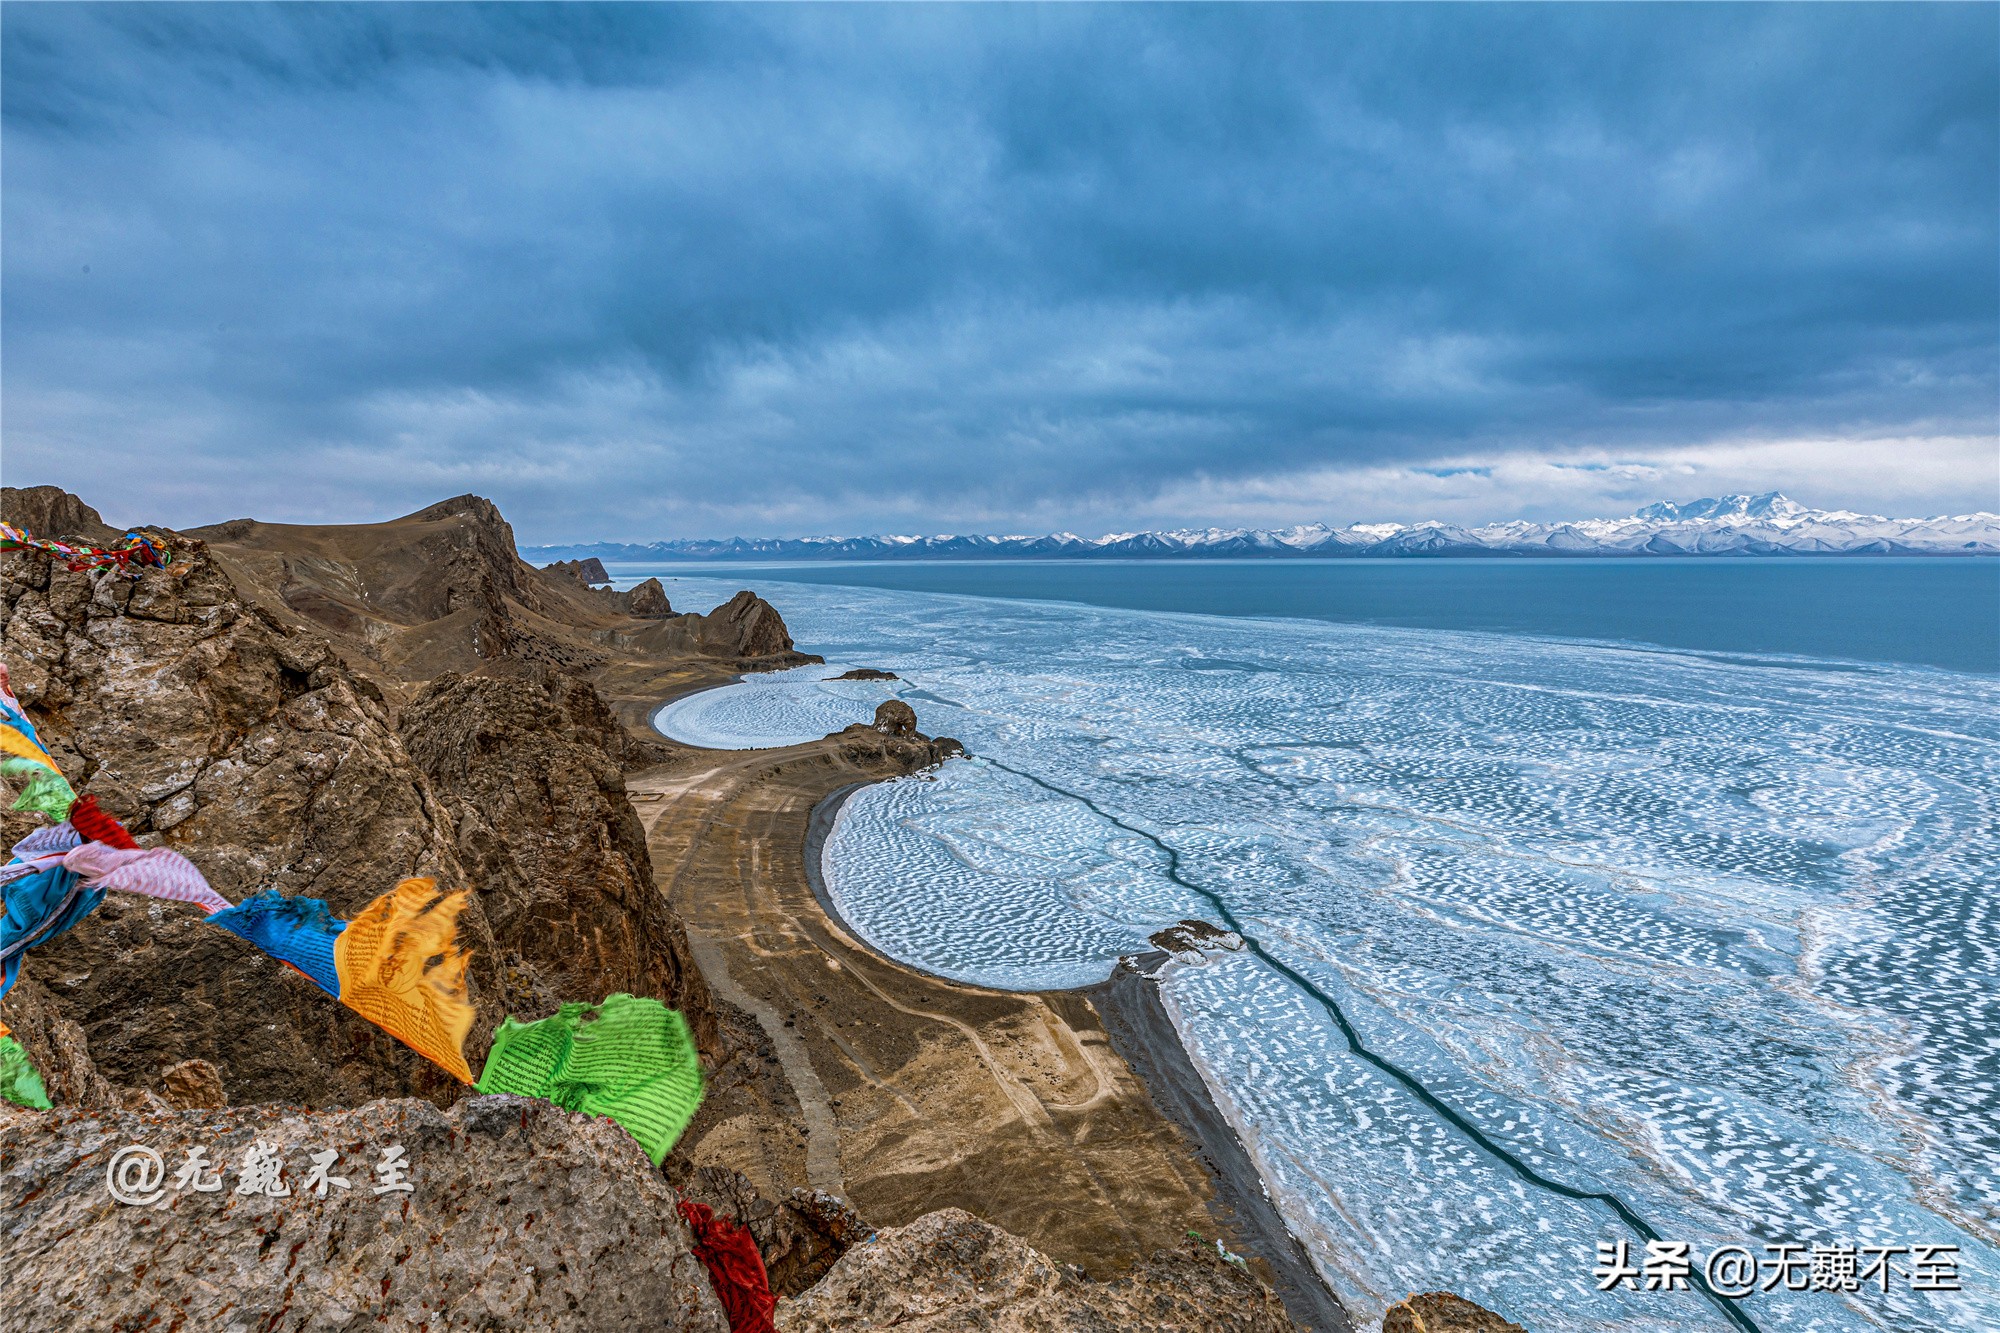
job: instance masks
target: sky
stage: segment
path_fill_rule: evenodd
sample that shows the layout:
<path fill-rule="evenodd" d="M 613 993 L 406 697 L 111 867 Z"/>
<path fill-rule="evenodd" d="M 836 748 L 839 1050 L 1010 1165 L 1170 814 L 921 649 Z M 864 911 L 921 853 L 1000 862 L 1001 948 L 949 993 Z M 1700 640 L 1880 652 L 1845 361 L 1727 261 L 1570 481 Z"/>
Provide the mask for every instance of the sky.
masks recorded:
<path fill-rule="evenodd" d="M 1778 489 L 1807 504 L 1902 516 L 2000 509 L 2000 26 L 1992 5 L 645 6 L 7 5 L 0 7 L 0 479 L 71 487 L 117 522 L 378 521 L 469 490 L 497 500 L 525 542 L 896 532 L 1100 532 L 1166 526 L 1618 516 L 1652 500 Z"/>

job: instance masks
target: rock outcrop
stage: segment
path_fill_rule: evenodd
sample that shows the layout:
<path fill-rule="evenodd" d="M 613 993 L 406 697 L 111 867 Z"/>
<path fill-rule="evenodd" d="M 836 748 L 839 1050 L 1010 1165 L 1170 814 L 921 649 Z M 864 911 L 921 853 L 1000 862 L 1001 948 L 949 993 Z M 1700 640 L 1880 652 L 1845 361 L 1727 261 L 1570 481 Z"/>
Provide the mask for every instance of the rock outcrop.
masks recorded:
<path fill-rule="evenodd" d="M 227 1105 L 227 1097 L 218 1070 L 205 1060 L 191 1059 L 169 1067 L 163 1073 L 161 1095 L 170 1106 L 184 1110 L 220 1108 Z"/>
<path fill-rule="evenodd" d="M 906 773 L 914 773 L 934 766 L 949 758 L 963 756 L 965 752 L 960 742 L 948 737 L 930 739 L 915 731 L 906 736 L 892 735 L 869 723 L 855 723 L 833 735 L 841 739 L 844 758 L 864 767 L 892 765 Z"/>
<path fill-rule="evenodd" d="M 560 577 L 573 580 L 589 588 L 610 583 L 611 579 L 598 557 L 590 557 L 582 560 L 559 561 L 541 567 L 544 572 Z"/>
<path fill-rule="evenodd" d="M 739 592 L 725 604 L 706 614 L 695 635 L 703 650 L 713 655 L 755 659 L 784 655 L 793 651 L 793 641 L 781 617 L 768 602 L 746 590 Z"/>
<path fill-rule="evenodd" d="M 781 1333 L 836 1333 L 892 1327 L 912 1333 L 1059 1333 L 1141 1329 L 1154 1333 L 1294 1333 L 1278 1299 L 1252 1275 L 1193 1242 L 1177 1253 L 1158 1253 L 1122 1278 L 1098 1283 L 1075 1268 L 1058 1265 L 1019 1239 L 958 1209 L 945 1209 L 877 1235 L 873 1241 L 850 1249 L 814 1288 L 779 1307 L 777 1325 Z"/>
<path fill-rule="evenodd" d="M 172 567 L 129 580 L 108 569 L 76 574 L 36 553 L 0 558 L 0 635 L 15 687 L 74 786 L 92 792 L 146 844 L 180 849 L 233 901 L 265 888 L 325 899 L 336 914 L 351 914 L 407 876 L 431 876 L 448 886 L 467 885 L 450 817 L 405 751 L 375 688 L 349 671 L 323 640 L 255 613 L 199 542 L 182 540 Z M 26 974 L 43 988 L 42 1003 L 8 1008 L 44 1017 L 15 1023 L 35 1059 L 59 1059 L 66 1021 L 80 1026 L 94 1073 L 130 1089 L 159 1089 L 166 1068 L 197 1057 L 213 1065 L 232 1103 L 278 1100 L 325 1106 L 388 1095 L 456 1096 L 457 1083 L 246 942 L 204 923 L 194 909 L 115 893 L 75 931 L 32 952 Z M 492 1023 L 491 935 L 476 904 L 460 918 L 460 935 L 474 951 L 471 992 L 488 1010 L 472 1037 L 479 1051 Z M 92 1084 L 79 1065 L 73 1088 L 80 1097 Z M 12 815 L 3 826 L 18 838 L 28 821 Z"/>
<path fill-rule="evenodd" d="M 683 925 L 655 886 L 643 828 L 626 794 L 622 768 L 625 733 L 591 685 L 548 668 L 508 679 L 447 674 L 432 681 L 400 712 L 401 735 L 408 752 L 450 812 L 459 859 L 474 884 L 499 957 L 497 984 L 506 1010 L 525 1016 L 547 1014 L 565 1000 L 598 1000 L 617 990 L 657 999 L 684 1012 L 704 1052 L 717 1053 L 716 1019 L 706 986 L 693 964 Z"/>
<path fill-rule="evenodd" d="M 886 736 L 897 738 L 910 738 L 918 735 L 916 714 L 909 704 L 899 699 L 891 699 L 878 705 L 872 724 L 876 731 Z"/>
<path fill-rule="evenodd" d="M 1412 1295 L 1386 1311 L 1382 1328 L 1384 1333 L 1526 1333 L 1522 1327 L 1471 1302 L 1450 1293 L 1425 1293 Z"/>
<path fill-rule="evenodd" d="M 1198 954 L 1208 950 L 1240 951 L 1245 945 L 1239 934 L 1198 919 L 1184 919 L 1177 924 L 1149 935 L 1149 941 L 1157 948 L 1172 953 L 1187 953 Z"/>
<path fill-rule="evenodd" d="M 54 1333 L 128 1333 L 155 1328 L 282 1331 L 535 1329 L 537 1333 L 726 1332 L 728 1325 L 676 1210 L 675 1194 L 616 1123 L 566 1113 L 544 1102 L 510 1097 L 472 1097 L 444 1112 L 420 1100 L 385 1101 L 331 1114 L 268 1106 L 163 1113 L 0 1111 L 0 1216 L 9 1271 L 0 1289 L 0 1327 Z M 246 1158 L 261 1146 L 282 1164 L 277 1193 L 244 1191 Z M 132 1205 L 113 1201 L 106 1175 L 118 1151 L 135 1146 L 157 1154 L 158 1174 L 143 1155 L 126 1159 Z M 312 1154 L 333 1151 L 326 1173 L 348 1184 L 311 1187 Z M 176 1189 L 181 1168 L 198 1149 L 205 1168 Z M 398 1173 L 410 1189 L 375 1192 Z M 392 1157 L 403 1170 L 382 1174 Z"/>
<path fill-rule="evenodd" d="M 752 1233 L 765 1264 L 772 1291 L 781 1298 L 799 1295 L 820 1280 L 849 1248 L 870 1238 L 875 1232 L 842 1200 L 827 1193 L 796 1188 L 782 1201 L 766 1200 L 742 1174 L 716 1165 L 694 1168 L 678 1186 L 683 1196 L 735 1219 Z"/>
<path fill-rule="evenodd" d="M 97 511 L 60 487 L 44 485 L 25 488 L 0 488 L 0 517 L 41 537 L 78 538 L 96 545 L 114 540 L 123 533 L 107 525 Z"/>
<path fill-rule="evenodd" d="M 675 614 L 663 586 L 657 578 L 648 578 L 624 594 L 626 612 L 638 618 L 661 619 Z"/>

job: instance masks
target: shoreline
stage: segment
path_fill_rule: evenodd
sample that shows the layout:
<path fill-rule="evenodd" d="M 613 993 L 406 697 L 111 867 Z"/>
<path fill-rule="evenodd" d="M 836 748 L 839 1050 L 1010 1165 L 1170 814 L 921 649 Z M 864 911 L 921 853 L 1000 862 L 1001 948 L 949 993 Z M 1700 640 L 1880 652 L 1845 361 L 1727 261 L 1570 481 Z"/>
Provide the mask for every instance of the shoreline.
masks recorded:
<path fill-rule="evenodd" d="M 1353 1322 L 1277 1209 L 1239 1136 L 1221 1111 L 1186 1050 L 1157 989 L 1152 973 L 1169 955 L 1151 952 L 1123 957 L 1107 980 L 1062 992 L 1028 992 L 1039 996 L 1072 995 L 1084 997 L 1099 1014 L 1113 1050 L 1128 1065 L 1157 1111 L 1182 1133 L 1215 1190 L 1209 1209 L 1245 1246 L 1256 1244 L 1275 1290 L 1295 1323 L 1316 1333 L 1352 1333 Z M 825 883 L 822 861 L 824 845 L 847 798 L 875 782 L 851 782 L 824 796 L 811 810 L 801 855 L 812 896 L 828 919 L 886 964 L 902 968 L 910 966 L 881 954 L 840 914 Z"/>
<path fill-rule="evenodd" d="M 1211 1237 L 1218 1229 L 1210 1172 L 1113 1047 L 1098 1011 L 1081 995 L 999 992 L 946 982 L 880 958 L 827 914 L 810 888 L 802 855 L 813 808 L 838 789 L 916 771 L 907 744 L 860 729 L 800 745 L 756 751 L 711 751 L 662 738 L 663 761 L 627 773 L 627 787 L 646 832 L 656 888 L 676 907 L 703 971 L 724 977 L 734 1055 L 713 1072 L 708 1099 L 676 1150 L 691 1166 L 718 1165 L 740 1172 L 772 1199 L 838 1173 L 847 1200 L 876 1226 L 899 1226 L 942 1208 L 959 1207 L 1022 1238 L 1053 1260 L 1107 1281 L 1180 1244 L 1189 1229 Z M 1225 1245 L 1245 1249 L 1233 1228 L 1223 1228 Z"/>

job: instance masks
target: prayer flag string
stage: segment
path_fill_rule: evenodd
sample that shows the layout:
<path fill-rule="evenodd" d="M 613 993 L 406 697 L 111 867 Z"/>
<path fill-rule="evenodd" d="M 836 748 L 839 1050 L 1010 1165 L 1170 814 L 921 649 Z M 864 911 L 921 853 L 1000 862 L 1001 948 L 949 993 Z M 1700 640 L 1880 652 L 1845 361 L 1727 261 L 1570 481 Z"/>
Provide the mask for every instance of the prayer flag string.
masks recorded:
<path fill-rule="evenodd" d="M 280 961 L 465 1084 L 474 1083 L 463 1047 L 475 1019 L 465 980 L 470 955 L 457 945 L 456 920 L 470 901 L 465 890 L 440 894 L 432 878 L 407 878 L 348 921 L 333 917 L 325 901 L 265 891 L 234 905 L 212 888 L 192 861 L 168 848 L 143 848 L 91 795 L 77 798 L 13 693 L 4 663 L 0 668 L 0 772 L 25 784 L 14 808 L 39 810 L 59 822 L 17 841 L 0 878 L 0 998 L 14 986 L 27 950 L 67 933 L 113 890 L 198 905 L 210 921 Z M 496 1034 L 477 1087 L 480 1091 L 516 1093 L 618 1121 L 658 1165 L 690 1122 L 704 1095 L 699 1055 L 683 1015 L 658 1001 L 619 993 L 596 1005 L 566 1003 L 552 1017 L 526 1023 L 508 1016 Z M 0 1098 L 28 1106 L 49 1106 L 44 1087 L 25 1051 L 0 1023 Z M 0 533 L 18 544 L 19 530 L 0 525 Z"/>
<path fill-rule="evenodd" d="M 10 523 L 0 522 L 0 551 L 35 550 L 64 561 L 70 570 L 78 572 L 112 565 L 127 577 L 139 578 L 145 568 L 165 568 L 172 563 L 172 552 L 160 535 L 132 529 L 108 548 L 38 537 L 26 529 Z"/>
<path fill-rule="evenodd" d="M 439 896 L 434 879 L 410 878 L 374 901 L 351 921 L 334 918 L 323 900 L 287 897 L 268 891 L 210 915 L 208 921 L 235 934 L 308 977 L 323 990 L 465 1083 L 473 1081 L 462 1047 L 476 1016 L 463 979 L 470 957 L 455 944 L 455 919 L 469 901 L 464 890 Z"/>
<path fill-rule="evenodd" d="M 11 681 L 4 663 L 0 663 L 0 774 L 20 783 L 23 790 L 12 808 L 40 812 L 57 821 L 66 820 L 76 795 L 48 752 L 11 689 Z"/>

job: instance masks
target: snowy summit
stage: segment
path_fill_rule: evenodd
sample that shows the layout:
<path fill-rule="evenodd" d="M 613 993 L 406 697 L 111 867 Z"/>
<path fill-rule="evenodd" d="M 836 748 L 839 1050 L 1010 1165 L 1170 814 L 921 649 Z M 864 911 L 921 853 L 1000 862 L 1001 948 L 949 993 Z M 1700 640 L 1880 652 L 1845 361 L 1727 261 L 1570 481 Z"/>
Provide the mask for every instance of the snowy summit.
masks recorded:
<path fill-rule="evenodd" d="M 1211 528 L 1117 533 L 1090 540 L 1067 532 L 1045 536 L 886 536 L 662 541 L 643 545 L 609 543 L 531 548 L 524 554 L 540 562 L 562 559 L 815 559 L 982 558 L 1361 557 L 1521 555 L 2000 555 L 2000 515 L 1985 512 L 1924 518 L 1895 518 L 1807 508 L 1779 492 L 1649 504 L 1627 518 L 1541 523 L 1518 520 L 1469 528 L 1437 522 L 1352 524 L 1341 529 L 1315 523 L 1273 530 Z"/>

